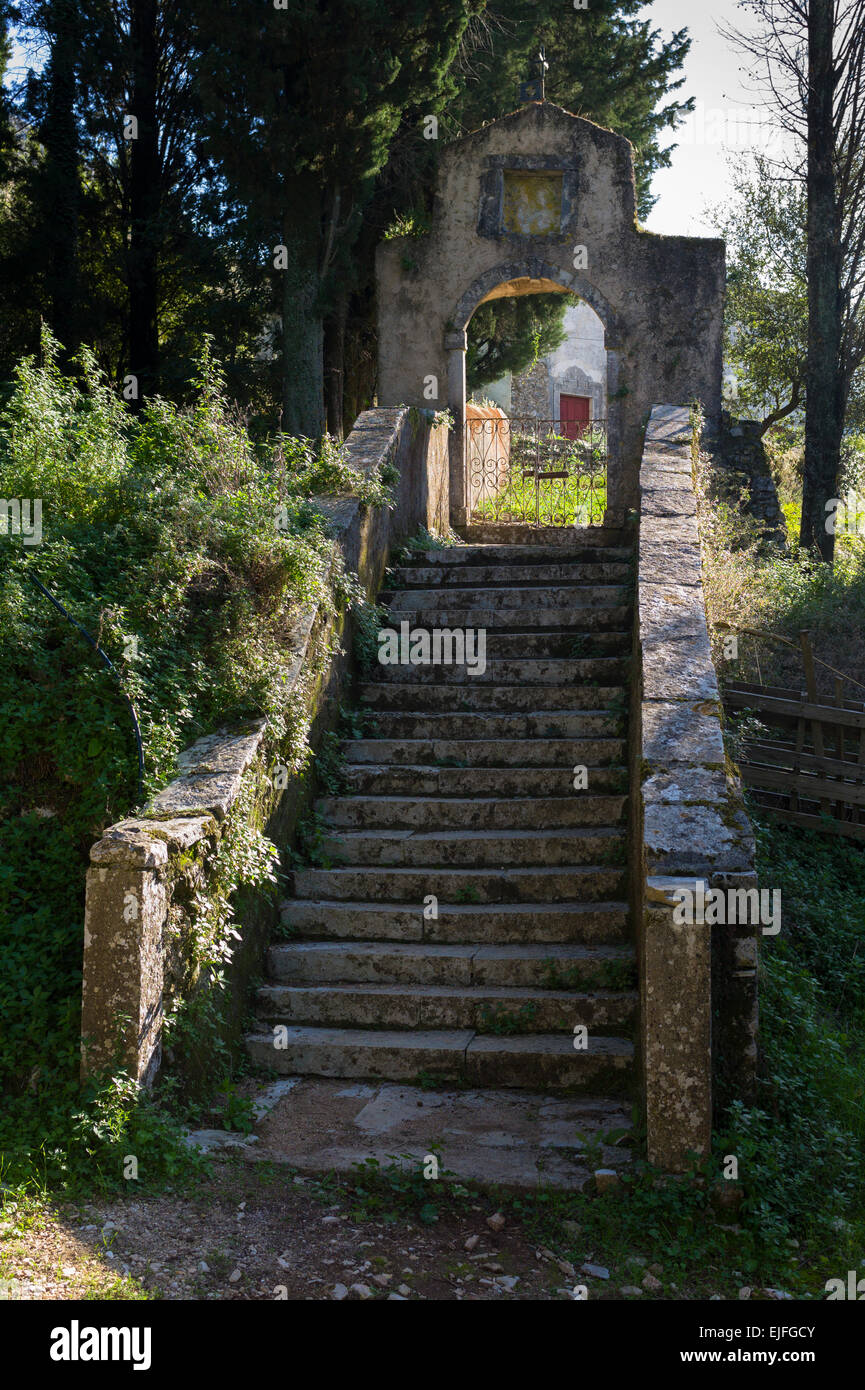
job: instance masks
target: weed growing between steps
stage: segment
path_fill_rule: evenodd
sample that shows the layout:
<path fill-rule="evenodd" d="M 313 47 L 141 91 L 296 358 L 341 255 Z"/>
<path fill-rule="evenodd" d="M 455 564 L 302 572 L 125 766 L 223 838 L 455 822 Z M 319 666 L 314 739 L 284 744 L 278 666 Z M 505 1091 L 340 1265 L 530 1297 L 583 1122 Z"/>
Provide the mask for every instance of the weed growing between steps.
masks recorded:
<path fill-rule="evenodd" d="M 388 610 L 384 605 L 361 601 L 354 607 L 354 630 L 353 653 L 361 675 L 370 679 L 377 668 L 379 647 L 378 634 L 388 621 Z"/>
<path fill-rule="evenodd" d="M 414 535 L 407 540 L 394 559 L 393 568 L 422 563 L 426 552 L 445 550 L 464 543 L 458 535 L 450 530 L 441 535 L 434 535 L 422 526 Z"/>
<path fill-rule="evenodd" d="M 385 1164 L 372 1157 L 355 1166 L 346 1183 L 352 1218 L 357 1221 L 378 1219 L 390 1224 L 414 1218 L 428 1226 L 436 1224 L 449 1209 L 458 1208 L 472 1196 L 471 1188 L 455 1180 L 455 1176 L 442 1164 L 440 1147 L 432 1146 L 422 1167 L 412 1154 L 390 1155 Z M 425 1171 L 438 1173 L 435 1179 L 425 1176 Z"/>
<path fill-rule="evenodd" d="M 334 610 L 355 595 L 350 576 L 332 574 L 329 524 L 309 499 L 326 492 L 352 493 L 373 506 L 388 502 L 387 477 L 357 473 L 340 445 L 281 437 L 256 441 L 226 396 L 221 372 L 205 349 L 186 409 L 152 397 L 136 415 L 118 399 L 85 350 L 75 377 L 60 372 L 58 344 L 45 333 L 40 361 L 23 360 L 0 417 L 0 495 L 42 500 L 42 544 L 25 548 L 17 537 L 1 537 L 0 620 L 5 642 L 0 684 L 0 1006 L 4 1026 L 0 1046 L 0 1151 L 6 1155 L 5 1181 L 32 1172 L 54 1183 L 106 1177 L 117 1153 L 146 1145 L 151 1174 L 188 1162 L 174 1146 L 178 1126 L 144 1100 L 139 1113 L 117 1077 L 81 1093 L 77 1087 L 84 887 L 89 850 L 106 826 L 135 811 L 138 799 L 133 731 L 120 688 L 84 639 L 31 583 L 35 576 L 100 644 L 115 665 L 140 721 L 145 754 L 144 792 L 150 794 L 174 776 L 176 755 L 196 738 L 222 725 L 265 714 L 276 737 L 302 761 L 307 751 L 302 717 L 284 679 L 288 640 L 298 615 L 315 601 Z"/>

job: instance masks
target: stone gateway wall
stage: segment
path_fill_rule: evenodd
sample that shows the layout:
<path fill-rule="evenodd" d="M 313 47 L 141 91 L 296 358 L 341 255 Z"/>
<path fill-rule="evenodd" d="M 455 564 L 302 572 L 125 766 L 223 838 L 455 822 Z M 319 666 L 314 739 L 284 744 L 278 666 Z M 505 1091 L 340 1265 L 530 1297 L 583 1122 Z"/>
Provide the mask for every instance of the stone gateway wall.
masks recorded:
<path fill-rule="evenodd" d="M 714 1083 L 722 1074 L 738 1096 L 748 1097 L 753 1089 L 756 1061 L 756 926 L 678 925 L 675 911 L 680 893 L 757 887 L 754 844 L 738 781 L 726 762 L 722 731 L 722 707 L 711 655 L 702 582 L 701 550 L 693 476 L 694 432 L 688 409 L 660 405 L 651 412 L 640 476 L 641 506 L 638 583 L 640 690 L 636 693 L 634 713 L 639 722 L 638 813 L 642 863 L 634 877 L 640 927 L 641 1043 L 650 1160 L 673 1172 L 687 1167 L 689 1151 L 704 1154 L 710 1149 Z"/>
<path fill-rule="evenodd" d="M 637 225 L 633 151 L 627 140 L 549 103 L 534 103 L 446 147 L 442 153 L 430 233 L 421 238 L 397 238 L 380 245 L 377 255 L 379 399 L 384 404 L 448 405 L 457 423 L 451 442 L 451 499 L 453 524 L 462 525 L 466 515 L 461 431 L 465 404 L 466 327 L 479 303 L 498 296 L 569 290 L 592 307 L 605 325 L 607 356 L 607 395 L 611 453 L 611 510 L 637 505 L 643 426 L 655 401 L 699 401 L 712 421 L 720 415 L 725 254 L 723 241 L 651 235 Z M 515 205 L 528 196 L 516 175 L 546 176 L 542 199 L 535 194 L 523 217 Z M 558 219 L 549 215 L 556 189 Z"/>

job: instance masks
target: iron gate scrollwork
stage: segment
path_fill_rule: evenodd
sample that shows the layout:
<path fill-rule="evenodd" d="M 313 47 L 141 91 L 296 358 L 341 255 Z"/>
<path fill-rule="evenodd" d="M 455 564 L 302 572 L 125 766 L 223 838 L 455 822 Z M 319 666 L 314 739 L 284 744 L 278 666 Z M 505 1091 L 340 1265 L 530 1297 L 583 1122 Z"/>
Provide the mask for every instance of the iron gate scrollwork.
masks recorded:
<path fill-rule="evenodd" d="M 539 526 L 603 526 L 607 500 L 608 444 L 607 421 L 594 420 L 582 425 L 574 421 L 487 415 L 466 420 L 466 469 L 469 519 L 473 522 L 517 523 Z"/>

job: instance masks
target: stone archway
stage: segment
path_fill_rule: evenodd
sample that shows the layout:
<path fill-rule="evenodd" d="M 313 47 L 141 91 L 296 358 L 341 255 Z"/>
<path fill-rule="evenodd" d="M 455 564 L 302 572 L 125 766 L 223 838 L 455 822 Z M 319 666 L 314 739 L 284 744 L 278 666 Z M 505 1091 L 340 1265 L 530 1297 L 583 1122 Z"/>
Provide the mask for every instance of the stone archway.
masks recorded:
<path fill-rule="evenodd" d="M 699 399 L 710 421 L 720 416 L 725 253 L 722 240 L 650 235 L 638 226 L 632 145 L 626 139 L 548 103 L 534 103 L 444 148 L 430 230 L 421 238 L 398 238 L 381 244 L 377 254 L 379 404 L 452 409 L 457 426 L 451 441 L 452 521 L 465 523 L 462 445 L 465 380 L 466 325 L 478 304 L 495 295 L 568 290 L 591 306 L 604 324 L 608 356 L 607 395 L 611 431 L 610 506 L 617 513 L 636 505 L 643 430 L 651 407 L 660 401 L 687 404 Z"/>
<path fill-rule="evenodd" d="M 608 438 L 611 462 L 610 473 L 610 495 L 617 498 L 622 491 L 621 468 L 621 451 L 623 432 L 622 400 L 619 394 L 619 367 L 618 340 L 621 330 L 615 310 L 602 293 L 577 271 L 569 271 L 536 257 L 528 257 L 523 260 L 505 262 L 484 272 L 460 296 L 450 321 L 454 326 L 445 334 L 445 349 L 447 353 L 447 404 L 455 422 L 450 441 L 451 467 L 451 514 L 455 525 L 464 525 L 469 517 L 466 504 L 465 435 L 467 326 L 478 306 L 494 298 L 553 292 L 570 293 L 590 305 L 604 326 L 607 361 Z"/>

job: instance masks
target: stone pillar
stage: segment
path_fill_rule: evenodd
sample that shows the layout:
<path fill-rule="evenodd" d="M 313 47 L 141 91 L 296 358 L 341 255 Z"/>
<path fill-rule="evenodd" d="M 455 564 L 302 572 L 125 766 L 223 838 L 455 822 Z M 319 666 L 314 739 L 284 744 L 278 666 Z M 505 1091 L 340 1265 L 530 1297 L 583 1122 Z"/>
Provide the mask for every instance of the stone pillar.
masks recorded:
<path fill-rule="evenodd" d="M 756 1062 L 757 994 L 755 928 L 750 924 L 707 926 L 697 921 L 679 926 L 673 921 L 676 890 L 687 890 L 693 901 L 700 890 L 756 886 L 754 840 L 738 781 L 726 762 L 721 721 L 722 707 L 711 650 L 702 582 L 702 555 L 692 471 L 692 427 L 687 407 L 657 406 L 652 410 L 640 478 L 641 507 L 637 596 L 642 694 L 640 710 L 642 865 L 644 900 L 639 916 L 644 1069 L 649 1159 L 670 1171 L 684 1171 L 690 1153 L 708 1151 L 713 1098 L 752 1097 Z"/>
<path fill-rule="evenodd" d="M 686 1171 L 689 1153 L 708 1154 L 711 1146 L 712 1104 L 711 1001 L 711 930 L 703 922 L 675 923 L 676 890 L 686 890 L 693 900 L 700 885 L 705 895 L 709 885 L 691 879 L 647 878 L 643 947 L 642 1001 L 648 1161 L 669 1172 Z"/>
<path fill-rule="evenodd" d="M 450 432 L 449 445 L 450 479 L 450 520 L 453 527 L 467 525 L 465 438 L 466 380 L 467 333 L 464 329 L 445 334 L 445 346 L 448 356 L 448 407 L 454 419 L 454 429 Z"/>
<path fill-rule="evenodd" d="M 624 486 L 625 466 L 623 456 L 624 442 L 622 424 L 622 403 L 619 395 L 620 354 L 612 347 L 607 347 L 607 376 L 605 393 L 606 403 L 608 452 L 607 510 L 604 524 L 609 527 L 620 527 L 624 525 L 626 509 L 626 494 Z"/>
<path fill-rule="evenodd" d="M 139 1084 L 149 1084 L 160 1064 L 163 1003 L 163 926 L 168 905 L 164 876 L 168 858 L 168 844 L 134 831 L 128 834 L 103 837 L 91 850 L 92 865 L 87 873 L 82 998 L 82 1078 L 105 1066 L 118 1064 Z"/>

